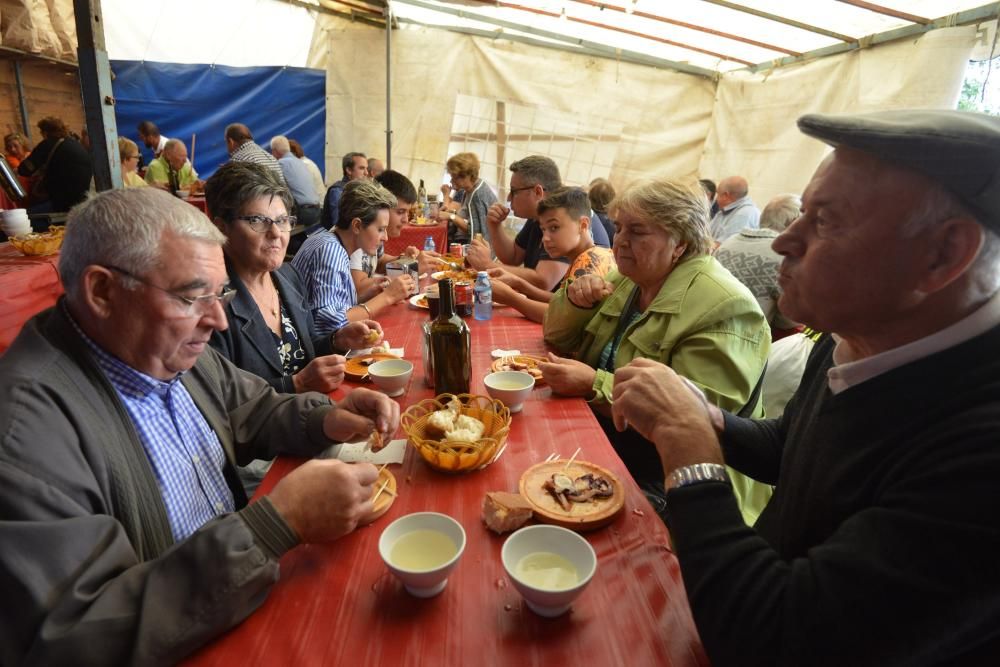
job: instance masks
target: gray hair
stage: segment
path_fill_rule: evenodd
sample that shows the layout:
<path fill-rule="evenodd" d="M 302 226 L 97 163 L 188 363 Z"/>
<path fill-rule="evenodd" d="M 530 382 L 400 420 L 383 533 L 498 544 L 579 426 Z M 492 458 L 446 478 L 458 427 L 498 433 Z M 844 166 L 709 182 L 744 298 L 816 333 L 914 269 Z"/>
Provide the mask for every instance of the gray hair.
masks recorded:
<path fill-rule="evenodd" d="M 176 139 L 169 139 L 164 145 L 163 152 L 172 152 L 179 147 L 185 147 L 183 141 Z"/>
<path fill-rule="evenodd" d="M 279 178 L 275 171 L 256 163 L 239 161 L 225 163 L 208 179 L 205 185 L 206 204 L 211 217 L 229 223 L 234 222 L 237 216 L 243 213 L 245 207 L 249 202 L 261 198 L 270 200 L 277 197 L 284 203 L 287 212 L 291 213 L 294 203 L 290 190 Z"/>
<path fill-rule="evenodd" d="M 396 196 L 377 182 L 362 179 L 348 182 L 345 186 L 339 203 L 338 216 L 336 227 L 342 229 L 349 229 L 354 218 L 360 219 L 363 227 L 367 227 L 374 222 L 380 210 L 389 210 L 395 208 L 398 203 Z"/>
<path fill-rule="evenodd" d="M 220 245 L 227 239 L 207 217 L 193 206 L 160 189 L 148 187 L 104 191 L 72 209 L 68 218 L 66 232 L 59 260 L 59 273 L 68 298 L 72 303 L 79 298 L 82 277 L 86 268 L 91 265 L 114 266 L 140 277 L 169 259 L 160 257 L 160 240 L 167 230 L 182 238 Z"/>
<path fill-rule="evenodd" d="M 725 193 L 731 195 L 736 199 L 740 199 L 746 196 L 749 192 L 749 187 L 746 179 L 740 176 L 731 176 L 722 180 L 717 187 L 717 193 Z"/>
<path fill-rule="evenodd" d="M 286 155 L 290 152 L 290 147 L 289 140 L 283 135 L 273 136 L 270 142 L 270 147 L 272 151 L 282 157 Z"/>
<path fill-rule="evenodd" d="M 705 254 L 710 250 L 712 244 L 709 228 L 709 205 L 702 186 L 696 180 L 682 181 L 662 179 L 642 181 L 632 184 L 613 200 L 609 207 L 609 216 L 615 220 L 623 212 L 654 226 L 663 227 L 678 242 L 687 246 L 682 258 Z"/>
<path fill-rule="evenodd" d="M 518 173 L 526 181 L 526 185 L 541 185 L 544 190 L 549 191 L 559 189 L 562 185 L 560 172 L 554 161 L 547 157 L 539 155 L 532 155 L 512 163 L 508 169 L 513 173 Z"/>
<path fill-rule="evenodd" d="M 903 238 L 913 238 L 919 236 L 933 226 L 947 219 L 958 217 L 970 218 L 978 223 L 983 232 L 983 242 L 975 259 L 969 268 L 969 273 L 974 283 L 982 291 L 984 296 L 990 296 L 1000 288 L 1000 235 L 984 225 L 980 219 L 954 195 L 941 185 L 935 183 L 922 192 L 912 214 L 903 226 L 901 231 Z"/>
<path fill-rule="evenodd" d="M 782 194 L 771 199 L 760 214 L 760 228 L 773 230 L 780 233 L 784 231 L 791 223 L 801 215 L 802 202 L 800 196 L 793 194 Z"/>

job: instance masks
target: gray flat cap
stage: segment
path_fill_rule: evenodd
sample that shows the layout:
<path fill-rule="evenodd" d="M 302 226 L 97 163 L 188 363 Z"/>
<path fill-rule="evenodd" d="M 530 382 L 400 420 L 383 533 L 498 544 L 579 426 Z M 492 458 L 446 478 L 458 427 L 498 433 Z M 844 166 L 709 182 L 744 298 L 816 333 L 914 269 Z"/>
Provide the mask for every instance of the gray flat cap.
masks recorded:
<path fill-rule="evenodd" d="M 919 172 L 945 187 L 965 204 L 988 227 L 1000 233 L 1000 118 L 979 113 L 949 110 L 899 110 L 852 115 L 831 115 L 809 114 L 798 119 L 798 126 L 802 132 L 836 147 L 842 145 L 869 153 L 889 163 Z"/>

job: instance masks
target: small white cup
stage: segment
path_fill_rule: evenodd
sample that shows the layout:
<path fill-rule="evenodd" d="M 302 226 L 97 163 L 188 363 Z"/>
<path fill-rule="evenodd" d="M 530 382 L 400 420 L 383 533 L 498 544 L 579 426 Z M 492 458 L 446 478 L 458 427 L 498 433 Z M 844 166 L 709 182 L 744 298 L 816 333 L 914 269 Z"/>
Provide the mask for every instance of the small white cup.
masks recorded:
<path fill-rule="evenodd" d="M 530 395 L 536 381 L 530 374 L 519 371 L 500 371 L 488 374 L 484 379 L 484 384 L 488 393 L 491 397 L 499 400 L 505 404 L 511 413 L 519 413 L 523 408 L 523 403 Z"/>
<path fill-rule="evenodd" d="M 551 525 L 535 525 L 516 530 L 505 542 L 501 551 L 502 563 L 515 588 L 520 592 L 529 608 L 542 617 L 556 617 L 569 610 L 573 602 L 590 582 L 596 570 L 597 561 L 595 552 L 589 543 L 578 534 L 565 528 Z M 568 560 L 577 570 L 577 584 L 571 587 L 553 590 L 539 588 L 521 579 L 517 573 L 517 566 L 524 557 L 537 552 L 551 552 Z"/>
<path fill-rule="evenodd" d="M 389 396 L 394 397 L 402 395 L 405 391 L 414 367 L 411 362 L 401 359 L 386 359 L 370 365 L 367 370 L 372 382 Z"/>
<path fill-rule="evenodd" d="M 443 514 L 431 512 L 420 512 L 403 516 L 389 524 L 382 533 L 379 540 L 379 553 L 387 567 L 401 582 L 408 592 L 416 597 L 427 598 L 436 596 L 447 586 L 448 576 L 457 564 L 464 551 L 466 540 L 465 532 L 461 525 L 451 517 Z M 393 562 L 393 549 L 401 538 L 410 533 L 423 530 L 440 532 L 453 542 L 456 549 L 454 555 L 449 559 L 433 568 L 420 570 L 403 567 Z"/>

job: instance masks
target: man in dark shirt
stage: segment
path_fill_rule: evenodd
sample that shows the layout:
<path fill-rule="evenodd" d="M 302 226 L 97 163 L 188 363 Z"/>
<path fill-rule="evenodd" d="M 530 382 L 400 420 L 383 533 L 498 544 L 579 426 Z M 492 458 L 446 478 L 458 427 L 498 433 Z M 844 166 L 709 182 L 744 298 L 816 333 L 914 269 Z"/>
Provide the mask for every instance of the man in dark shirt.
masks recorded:
<path fill-rule="evenodd" d="M 788 317 L 833 334 L 815 346 L 798 390 L 780 419 L 754 421 L 720 412 L 665 366 L 642 359 L 616 372 L 613 411 L 617 428 L 630 425 L 655 444 L 664 467 L 668 523 L 699 633 L 713 665 L 995 665 L 1000 654 L 1000 492 L 1000 446 L 1000 235 L 1000 118 L 958 111 L 889 111 L 857 116 L 803 116 L 799 129 L 834 146 L 802 194 L 802 214 L 773 244 L 782 257 L 780 308 Z M 753 529 L 742 524 L 722 463 L 777 488 Z"/>
<path fill-rule="evenodd" d="M 542 246 L 542 233 L 536 216 L 538 203 L 550 192 L 563 187 L 557 165 L 549 158 L 536 155 L 512 163 L 509 168 L 512 173 L 508 195 L 510 209 L 498 202 L 489 208 L 487 218 L 493 249 L 499 263 L 492 260 L 489 246 L 482 242 L 472 241 L 469 252 L 469 263 L 478 270 L 500 267 L 527 280 L 540 289 L 553 290 L 567 272 L 568 262 L 567 258 L 550 258 Z M 528 219 L 513 241 L 502 229 L 502 224 L 512 210 L 516 216 Z M 608 248 L 610 244 L 607 234 L 597 217 L 593 213 L 590 228 L 596 246 Z"/>

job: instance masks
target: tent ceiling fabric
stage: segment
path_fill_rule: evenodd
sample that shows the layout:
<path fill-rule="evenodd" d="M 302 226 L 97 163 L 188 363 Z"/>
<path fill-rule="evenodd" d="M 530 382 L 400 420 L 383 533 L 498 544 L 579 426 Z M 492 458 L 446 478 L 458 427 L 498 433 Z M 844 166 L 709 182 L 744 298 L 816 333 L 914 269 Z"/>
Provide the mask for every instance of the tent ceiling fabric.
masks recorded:
<path fill-rule="evenodd" d="M 932 28 L 984 21 L 997 17 L 1000 3 L 977 0 L 812 0 L 803 3 L 784 0 L 604 0 L 389 0 L 392 14 L 398 21 L 486 36 L 491 35 L 562 48 L 708 75 L 744 69 L 756 69 L 868 46 L 883 40 L 918 35 Z M 364 18 L 382 17 L 386 3 L 374 0 L 293 0 L 296 4 L 309 3 Z"/>

